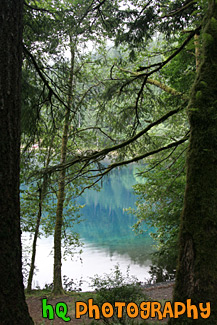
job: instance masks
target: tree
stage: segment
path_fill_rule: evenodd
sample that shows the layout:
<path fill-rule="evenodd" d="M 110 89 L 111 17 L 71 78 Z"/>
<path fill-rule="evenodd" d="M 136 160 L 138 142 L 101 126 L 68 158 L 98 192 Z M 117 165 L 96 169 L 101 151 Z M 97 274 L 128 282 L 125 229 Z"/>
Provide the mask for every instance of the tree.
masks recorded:
<path fill-rule="evenodd" d="M 49 182 L 48 175 L 45 175 L 40 186 L 38 183 L 38 197 L 39 195 L 38 209 L 36 223 L 34 231 L 34 237 L 32 245 L 32 254 L 30 268 L 27 285 L 27 292 L 30 292 L 32 289 L 32 283 L 35 266 L 36 248 L 37 240 L 38 238 L 40 225 L 42 217 L 43 202 L 46 196 L 47 192 L 48 184 Z M 50 145 L 49 145 L 47 154 L 46 159 L 45 166 L 49 166 L 49 165 L 51 158 L 51 150 L 54 138 L 52 136 Z"/>
<path fill-rule="evenodd" d="M 187 177 L 184 204 L 181 221 L 179 262 L 177 272 L 176 284 L 174 294 L 174 301 L 186 301 L 186 299 L 191 298 L 193 303 L 198 305 L 201 302 L 211 302 L 211 314 L 208 320 L 198 319 L 196 324 L 212 324 L 216 323 L 217 315 L 216 296 L 217 280 L 217 264 L 216 266 L 217 252 L 215 246 L 217 239 L 217 172 L 216 168 L 217 154 L 217 147 L 216 143 L 217 133 L 216 111 L 217 93 L 217 84 L 216 80 L 217 68 L 217 5 L 216 1 L 210 0 L 207 14 L 203 22 L 202 39 L 202 61 L 194 84 L 192 89 L 190 101 L 188 107 L 188 113 L 191 133 L 190 138 L 190 142 L 187 159 Z M 182 318 L 179 320 L 171 320 L 169 324 L 191 324 L 195 320 Z"/>
<path fill-rule="evenodd" d="M 205 320 L 200 317 L 196 322 L 200 324 L 204 323 L 215 324 L 217 315 L 215 300 L 217 283 L 216 250 L 214 245 L 217 233 L 216 222 L 217 218 L 216 213 L 217 192 L 216 161 L 217 148 L 215 139 L 217 130 L 216 119 L 216 71 L 217 61 L 216 50 L 217 6 L 216 1 L 203 1 L 198 3 L 200 12 L 203 12 L 205 17 L 203 21 L 201 35 L 202 45 L 201 64 L 199 68 L 197 66 L 197 74 L 190 97 L 188 106 L 188 110 L 190 129 L 190 143 L 187 161 L 187 177 L 185 195 L 184 207 L 181 221 L 179 263 L 177 270 L 177 276 L 174 297 L 174 301 L 181 301 L 186 302 L 186 299 L 192 299 L 192 303 L 197 305 L 201 302 L 211 301 L 211 316 Z M 142 67 L 138 69 L 145 72 L 142 77 L 147 78 L 150 73 L 148 69 L 152 68 L 156 72 L 162 69 L 164 63 L 168 64 L 167 58 L 162 64 L 146 67 Z M 184 316 L 177 319 L 171 319 L 170 324 L 187 324 L 195 321 Z M 183 4 L 182 8 L 171 13 L 171 16 L 178 17 L 179 13 L 185 10 L 188 6 Z M 197 30 L 194 30 L 194 34 L 198 35 L 202 27 L 197 25 Z M 140 157 L 135 158 L 118 164 L 130 163 Z M 188 27 L 193 26 L 195 29 L 195 25 L 191 22 Z M 178 52 L 183 51 L 184 47 L 180 47 Z M 114 164 L 109 167 L 110 169 L 118 165 Z M 208 3 L 208 11 L 205 9 Z M 174 58 L 173 53 L 170 59 Z M 191 34 L 190 38 L 195 35 Z M 168 13 L 167 17 L 171 17 Z"/>
<path fill-rule="evenodd" d="M 208 321 L 213 324 L 217 315 L 215 304 L 216 275 L 216 251 L 209 244 L 216 241 L 216 192 L 216 131 L 216 75 L 216 1 L 170 1 L 164 0 L 152 3 L 152 1 L 131 1 L 138 9 L 115 15 L 120 19 L 124 17 L 126 24 L 126 28 L 119 27 L 118 20 L 112 20 L 107 12 L 101 10 L 104 4 L 108 4 L 107 10 L 112 2 L 102 1 L 93 8 L 89 7 L 83 16 L 79 11 L 79 23 L 95 8 L 107 29 L 108 35 L 116 32 L 116 43 L 129 44 L 132 59 L 135 49 L 143 50 L 146 55 L 140 62 L 135 62 L 135 67 L 125 60 L 123 65 L 117 63 L 112 66 L 110 76 L 111 81 L 110 94 L 111 98 L 120 98 L 126 91 L 126 95 L 133 94 L 134 105 L 130 107 L 120 107 L 124 113 L 118 117 L 123 117 L 127 110 L 132 112 L 130 122 L 130 131 L 117 137 L 117 141 L 113 141 L 114 145 L 101 148 L 96 151 L 78 153 L 56 166 L 49 168 L 44 172 L 59 171 L 79 163 L 83 164 L 82 171 L 93 162 L 99 161 L 112 152 L 121 152 L 127 147 L 128 159 L 121 160 L 119 155 L 117 161 L 112 163 L 104 170 L 95 175 L 99 179 L 111 170 L 119 166 L 134 162 L 171 149 L 187 141 L 189 135 L 185 132 L 171 136 L 160 143 L 156 141 L 150 141 L 150 131 L 167 121 L 182 111 L 189 97 L 188 113 L 191 133 L 190 144 L 187 162 L 187 183 L 180 235 L 180 253 L 174 299 L 184 301 L 191 297 L 194 303 L 210 300 L 212 304 L 212 315 Z M 198 50 L 198 36 L 201 32 L 202 37 L 202 47 L 203 51 L 200 60 L 196 50 L 197 66 L 197 76 L 190 96 L 185 96 L 179 91 L 175 91 L 177 98 L 182 99 L 182 105 L 176 104 L 175 108 L 168 110 L 165 106 L 163 112 L 159 109 L 152 112 L 149 105 L 144 106 L 151 118 L 145 120 L 143 105 L 148 83 L 163 90 L 174 94 L 173 88 L 161 83 L 161 73 L 166 66 L 170 65 L 176 57 L 188 47 L 195 43 Z M 154 54 L 155 58 L 150 60 L 151 54 L 146 45 L 150 46 L 150 37 L 156 37 L 157 33 L 162 33 L 165 43 L 158 56 Z M 40 69 L 37 69 L 50 93 L 59 100 L 59 96 L 53 92 L 49 84 L 45 79 Z M 171 320 L 171 322 L 191 322 L 191 320 L 181 319 L 179 320 Z M 84 25 L 80 26 L 79 33 L 87 27 Z M 202 17 L 206 17 L 201 27 Z M 156 80 L 150 79 L 156 76 Z M 196 322 L 204 322 L 203 319 Z M 177 75 L 173 74 L 175 80 Z M 131 19 L 134 14 L 135 19 Z M 207 12 L 207 3 L 209 7 Z"/>
<path fill-rule="evenodd" d="M 135 214 L 138 220 L 135 226 L 136 230 L 142 231 L 143 222 L 148 223 L 149 227 L 154 227 L 155 231 L 150 233 L 155 241 L 156 250 L 152 257 L 151 274 L 154 279 L 161 282 L 164 279 L 174 277 L 176 269 L 178 250 L 178 240 L 180 217 L 183 205 L 183 198 L 186 179 L 185 162 L 186 150 L 188 146 L 188 141 L 181 145 L 173 148 L 168 152 L 163 152 L 148 159 L 145 165 L 139 168 L 139 174 L 138 183 L 134 188 L 135 192 L 138 197 L 136 205 L 137 209 L 129 209 L 130 212 Z M 168 84 L 172 87 L 173 91 L 161 93 L 154 89 L 152 90 L 153 96 L 153 109 L 161 111 L 165 105 L 167 108 L 179 105 L 175 93 L 183 91 L 187 99 L 188 90 L 195 78 L 196 64 L 194 54 L 194 44 L 190 44 L 187 51 L 183 51 L 167 66 L 161 71 L 161 80 L 166 80 Z M 185 133 L 189 127 L 185 111 L 180 115 L 175 117 L 175 119 L 169 123 L 165 123 L 149 133 L 150 141 L 160 146 L 167 139 L 176 137 Z"/>
<path fill-rule="evenodd" d="M 136 209 L 129 209 L 129 212 L 134 214 L 138 220 L 134 227 L 136 232 L 143 232 L 143 223 L 145 222 L 150 228 L 149 232 L 154 240 L 156 250 L 152 255 L 152 263 L 150 272 L 152 277 L 155 281 L 160 282 L 170 279 L 174 279 L 177 264 L 178 248 L 178 240 L 180 217 L 183 205 L 183 198 L 185 183 L 185 158 L 187 145 L 186 143 L 172 150 L 168 155 L 160 157 L 153 157 L 146 165 L 139 168 L 139 174 L 138 183 L 133 188 L 137 196 Z"/>
<path fill-rule="evenodd" d="M 58 294 L 63 293 L 61 271 L 61 263 L 62 265 L 61 256 L 61 246 L 63 215 L 63 210 L 65 195 L 65 182 L 66 170 L 61 170 L 59 176 L 57 201 L 56 221 L 55 225 L 54 242 L 54 267 L 53 284 L 54 282 L 53 294 L 57 295 Z M 61 163 L 64 163 L 66 161 L 67 149 L 67 145 L 70 125 L 71 119 L 71 110 L 73 106 L 73 98 L 74 88 L 73 90 L 74 82 L 75 57 L 75 50 L 76 44 L 73 44 L 73 40 L 71 36 L 70 37 L 71 61 L 70 72 L 68 84 L 68 94 L 67 107 L 65 112 L 62 138 L 61 153 Z"/>
<path fill-rule="evenodd" d="M 1 243 L 0 252 L 0 274 L 1 278 L 0 285 L 0 324 L 34 324 L 29 315 L 27 305 L 25 301 L 22 271 L 21 252 L 21 243 L 19 193 L 19 172 L 20 150 L 20 120 L 21 98 L 21 77 L 22 55 L 22 33 L 23 25 L 22 20 L 23 0 L 2 0 L 0 7 L 0 22 L 1 26 L 0 33 L 1 50 L 0 57 L 0 100 L 1 104 L 0 113 L 0 145 L 0 168 L 1 172 L 0 177 L 0 205 L 1 209 L 0 222 Z"/>
<path fill-rule="evenodd" d="M 180 250 L 174 299 L 180 301 L 185 301 L 190 297 L 195 304 L 206 301 L 211 301 L 211 316 L 209 320 L 197 320 L 198 324 L 204 322 L 215 323 L 216 316 L 215 291 L 217 284 L 216 251 L 212 244 L 216 242 L 216 208 L 217 196 L 216 157 L 216 134 L 217 130 L 215 109 L 216 105 L 216 44 L 216 15 L 216 1 L 189 1 L 184 3 L 164 1 L 160 1 L 155 11 L 154 7 L 145 15 L 150 2 L 143 9 L 144 16 L 140 15 L 140 20 L 136 20 L 137 25 L 131 26 L 127 32 L 130 40 L 138 34 L 141 40 L 146 32 L 150 38 L 154 30 L 164 32 L 168 37 L 177 33 L 178 28 L 191 28 L 186 31 L 187 36 L 178 34 L 179 39 L 182 40 L 182 44 L 171 48 L 172 54 L 156 63 L 146 64 L 142 66 L 136 66 L 134 73 L 129 69 L 130 76 L 122 87 L 121 91 L 134 82 L 141 81 L 142 85 L 138 91 L 138 95 L 135 107 L 135 115 L 142 106 L 138 106 L 139 100 L 142 96 L 151 74 L 159 77 L 159 72 L 189 45 L 193 44 L 195 35 L 201 34 L 202 45 L 201 64 L 199 69 L 197 66 L 197 76 L 191 93 L 188 108 L 189 121 L 191 134 L 189 151 L 187 161 L 187 183 L 180 235 Z M 128 139 L 110 147 L 105 148 L 89 155 L 81 155 L 68 160 L 65 164 L 52 167 L 49 171 L 59 168 L 65 168 L 78 162 L 82 162 L 98 159 L 111 152 L 119 150 L 134 143 L 152 129 L 180 111 L 178 108 L 171 111 L 148 125 Z M 140 155 L 136 155 L 130 159 L 110 164 L 106 170 L 97 176 L 103 176 L 115 167 L 133 162 L 172 148 L 186 141 L 188 137 L 180 138 L 179 134 L 179 139 L 163 146 L 155 148 L 149 151 L 143 151 Z M 171 323 L 190 323 L 194 320 L 180 318 L 180 320 L 171 320 Z M 143 32 L 142 36 L 135 32 L 137 30 Z M 118 36 L 126 39 L 126 33 Z M 203 15 L 205 17 L 201 27 Z"/>
<path fill-rule="evenodd" d="M 65 47 L 67 40 L 64 35 L 70 35 L 71 58 L 70 67 L 66 66 L 64 67 L 69 74 L 68 83 L 59 79 L 56 84 L 54 74 L 50 78 L 51 84 L 45 81 L 49 76 L 45 69 L 51 70 L 50 66 L 46 65 L 41 69 L 33 56 L 25 46 L 25 52 L 32 62 L 45 85 L 43 91 L 48 88 L 47 100 L 51 107 L 51 111 L 54 125 L 56 122 L 53 115 L 54 111 L 55 103 L 54 99 L 59 101 L 61 104 L 58 108 L 64 109 L 66 113 L 62 114 L 64 121 L 62 136 L 61 154 L 60 163 L 65 163 L 68 149 L 67 147 L 69 135 L 72 130 L 76 132 L 76 120 L 81 110 L 80 106 L 83 106 L 84 98 L 88 95 L 89 89 L 85 90 L 80 99 L 76 98 L 75 93 L 74 81 L 75 77 L 75 58 L 75 54 L 81 59 L 75 51 L 77 44 L 93 38 L 92 33 L 100 35 L 98 23 L 99 17 L 95 13 L 106 1 L 99 2 L 96 4 L 91 1 L 80 1 L 78 6 L 76 1 L 55 2 L 55 10 L 51 3 L 42 7 L 39 2 L 38 7 L 32 6 L 30 1 L 27 7 L 36 11 L 36 20 L 41 21 L 46 32 L 41 28 L 36 28 L 38 34 L 34 33 L 33 39 L 36 34 L 41 45 L 45 52 L 50 52 L 55 60 L 56 65 L 60 67 L 63 62 L 58 57 L 58 52 L 54 51 L 56 42 L 51 42 L 51 47 L 47 46 L 47 40 L 53 32 L 53 25 L 54 25 L 61 37 L 55 41 Z M 65 195 L 65 183 L 66 173 L 64 169 L 59 172 L 58 189 L 58 197 L 54 238 L 54 285 L 53 294 L 62 293 L 61 266 L 61 245 L 63 217 L 63 210 Z M 37 60 L 47 64 L 47 60 L 45 54 L 39 50 L 39 54 Z M 81 75 L 81 69 L 84 62 L 79 62 L 77 70 L 77 74 Z M 109 1 L 107 9 L 113 11 L 113 5 Z M 55 65 L 53 64 L 52 69 L 59 78 L 58 71 L 58 67 L 55 71 Z M 53 14 L 55 23 L 51 25 L 50 17 Z M 27 27 L 27 33 L 32 34 Z M 35 47 L 34 40 L 31 45 Z M 46 13 L 43 18 L 42 12 Z M 69 4 L 72 5 L 69 10 Z M 92 84 L 89 88 L 93 88 Z M 93 19 L 96 22 L 93 24 Z"/>

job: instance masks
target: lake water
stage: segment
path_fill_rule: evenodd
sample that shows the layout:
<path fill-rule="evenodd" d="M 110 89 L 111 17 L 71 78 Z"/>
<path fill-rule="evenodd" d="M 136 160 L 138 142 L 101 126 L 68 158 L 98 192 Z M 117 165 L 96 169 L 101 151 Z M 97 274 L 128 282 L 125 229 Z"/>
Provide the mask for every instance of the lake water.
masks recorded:
<path fill-rule="evenodd" d="M 136 218 L 128 214 L 124 209 L 134 206 L 136 199 L 131 187 L 138 182 L 136 165 L 115 170 L 103 180 L 102 188 L 99 192 L 91 189 L 86 191 L 79 200 L 79 204 L 86 204 L 82 210 L 82 214 L 84 221 L 74 227 L 74 230 L 79 233 L 84 243 L 82 249 L 83 253 L 74 255 L 72 259 L 69 256 L 62 264 L 62 275 L 66 275 L 70 279 L 77 283 L 81 280 L 83 282 L 81 287 L 83 291 L 90 290 L 90 278 L 97 274 L 101 276 L 106 273 L 111 273 L 111 269 L 114 269 L 115 265 L 119 264 L 120 270 L 125 274 L 129 265 L 129 274 L 137 277 L 139 281 L 143 282 L 149 278 L 150 254 L 153 250 L 152 246 L 153 242 L 148 233 L 137 235 L 132 231 L 132 226 L 136 222 Z M 53 245 L 53 237 L 39 239 L 37 247 L 36 264 L 37 272 L 33 279 L 33 287 L 40 286 L 41 288 L 52 282 L 53 264 L 53 257 L 51 253 Z M 28 234 L 24 234 L 23 246 L 28 242 Z"/>

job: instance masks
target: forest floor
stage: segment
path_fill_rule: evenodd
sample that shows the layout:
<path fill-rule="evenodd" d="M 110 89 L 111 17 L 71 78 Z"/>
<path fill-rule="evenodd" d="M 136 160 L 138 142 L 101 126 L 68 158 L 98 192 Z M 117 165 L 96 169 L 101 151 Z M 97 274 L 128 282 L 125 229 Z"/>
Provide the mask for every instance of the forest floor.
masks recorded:
<path fill-rule="evenodd" d="M 75 325 L 79 324 L 81 325 L 93 323 L 91 318 L 90 320 L 85 314 L 79 319 L 75 319 L 75 301 L 87 301 L 88 298 L 91 298 L 91 293 L 76 293 L 68 295 L 61 296 L 57 298 L 49 298 L 49 295 L 37 293 L 37 295 L 32 295 L 27 298 L 27 302 L 29 309 L 30 314 L 33 320 L 35 325 L 51 324 L 53 325 L 66 324 L 66 323 Z M 172 299 L 173 283 L 164 283 L 143 288 L 145 299 L 145 301 L 148 301 L 147 298 L 148 296 L 149 301 L 156 301 L 163 303 Z M 68 308 L 68 312 L 66 316 L 70 316 L 71 320 L 66 322 L 59 318 L 55 315 L 53 320 L 46 319 L 42 317 L 42 299 L 47 299 L 47 304 L 51 305 L 55 308 L 56 304 L 60 302 L 66 304 Z M 147 323 L 156 324 L 165 323 L 166 321 L 165 319 L 161 321 L 156 322 L 156 319 L 149 318 Z M 95 321 L 94 324 L 103 324 L 99 321 Z"/>

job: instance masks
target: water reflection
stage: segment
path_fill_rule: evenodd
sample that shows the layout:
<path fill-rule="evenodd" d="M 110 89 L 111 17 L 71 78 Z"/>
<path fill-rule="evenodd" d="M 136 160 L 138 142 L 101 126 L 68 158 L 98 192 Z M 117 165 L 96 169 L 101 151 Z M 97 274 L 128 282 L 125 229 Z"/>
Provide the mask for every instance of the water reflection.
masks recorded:
<path fill-rule="evenodd" d="M 97 274 L 109 273 L 111 268 L 118 263 L 124 273 L 130 264 L 130 274 L 137 276 L 140 281 L 143 281 L 149 277 L 150 254 L 153 250 L 151 246 L 153 243 L 148 233 L 141 235 L 136 235 L 132 230 L 132 226 L 136 221 L 135 217 L 127 213 L 124 209 L 130 207 L 134 207 L 136 198 L 133 193 L 132 186 L 138 181 L 136 165 L 133 165 L 126 168 L 117 169 L 104 179 L 101 190 L 99 192 L 91 189 L 86 191 L 78 200 L 78 204 L 86 204 L 82 210 L 82 214 L 84 221 L 76 225 L 73 230 L 79 233 L 85 244 L 81 256 L 74 257 L 73 261 L 69 258 L 65 261 L 63 261 L 62 274 L 67 275 L 67 277 L 79 280 L 81 277 L 85 281 L 82 288 L 84 290 L 90 290 L 88 282 L 89 278 Z M 42 288 L 45 283 L 52 283 L 53 256 L 49 255 L 53 245 L 53 237 L 39 239 L 38 243 L 36 259 L 36 264 L 39 271 L 34 278 L 34 285 L 39 284 Z"/>
<path fill-rule="evenodd" d="M 83 196 L 79 200 L 79 204 L 85 204 L 85 206 L 82 210 L 82 214 L 85 221 L 74 227 L 74 230 L 78 232 L 85 241 L 92 244 L 96 247 L 99 247 L 107 250 L 111 256 L 115 253 L 123 255 L 127 254 L 132 261 L 141 265 L 143 265 L 150 257 L 150 253 L 153 251 L 152 246 L 153 242 L 148 233 L 137 235 L 131 230 L 136 221 L 134 216 L 128 214 L 124 209 L 131 207 L 135 207 L 136 198 L 132 190 L 132 186 L 138 182 L 137 169 L 137 165 L 132 165 L 114 171 L 104 180 L 101 191 L 89 190 L 85 192 Z"/>
<path fill-rule="evenodd" d="M 102 276 L 106 273 L 110 273 L 112 268 L 114 270 L 115 265 L 119 264 L 120 269 L 123 273 L 125 275 L 130 264 L 129 274 L 137 277 L 139 281 L 143 282 L 149 278 L 149 269 L 150 261 L 146 260 L 141 267 L 138 263 L 133 263 L 127 254 L 119 254 L 116 252 L 111 253 L 106 249 L 98 247 L 85 243 L 83 248 L 83 252 L 81 255 L 77 254 L 72 259 L 68 256 L 66 260 L 63 260 L 62 267 L 62 274 L 73 280 L 77 285 L 82 279 L 82 291 L 94 290 L 91 286 L 91 278 L 97 274 Z M 39 285 L 42 289 L 47 284 L 52 283 L 53 265 L 53 256 L 51 253 L 50 255 L 53 244 L 53 240 L 52 236 L 47 238 L 43 238 L 38 241 L 38 246 L 37 250 L 36 263 L 38 271 L 33 279 L 33 288 Z"/>

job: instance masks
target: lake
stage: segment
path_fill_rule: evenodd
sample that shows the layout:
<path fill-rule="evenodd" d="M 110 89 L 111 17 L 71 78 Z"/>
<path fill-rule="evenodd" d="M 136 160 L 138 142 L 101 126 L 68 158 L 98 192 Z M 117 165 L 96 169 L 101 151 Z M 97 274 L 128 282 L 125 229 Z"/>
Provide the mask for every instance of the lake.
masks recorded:
<path fill-rule="evenodd" d="M 78 284 L 82 279 L 82 291 L 90 290 L 90 278 L 97 274 L 101 276 L 106 273 L 111 273 L 111 269 L 114 269 L 115 265 L 119 264 L 120 270 L 125 274 L 129 265 L 129 274 L 137 277 L 139 281 L 143 282 L 149 278 L 150 254 L 153 250 L 153 241 L 147 232 L 138 236 L 133 232 L 132 227 L 136 220 L 134 216 L 128 214 L 125 209 L 131 207 L 135 207 L 136 198 L 131 187 L 138 182 L 137 169 L 135 164 L 124 168 L 114 170 L 111 174 L 104 178 L 100 192 L 92 189 L 86 190 L 78 200 L 78 204 L 85 204 L 85 207 L 81 210 L 84 221 L 74 226 L 74 230 L 79 233 L 84 245 L 82 248 L 83 254 L 76 254 L 72 257 L 67 257 L 62 264 L 62 275 L 66 275 L 69 279 L 73 279 Z M 33 287 L 40 286 L 41 288 L 52 282 L 53 264 L 53 257 L 51 253 L 53 245 L 53 237 L 38 239 L 36 258 L 36 265 L 37 271 L 33 279 Z M 23 239 L 23 245 L 27 244 L 29 235 L 24 232 Z"/>

